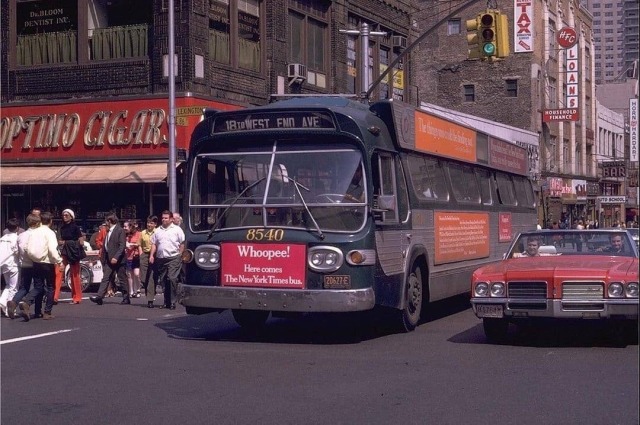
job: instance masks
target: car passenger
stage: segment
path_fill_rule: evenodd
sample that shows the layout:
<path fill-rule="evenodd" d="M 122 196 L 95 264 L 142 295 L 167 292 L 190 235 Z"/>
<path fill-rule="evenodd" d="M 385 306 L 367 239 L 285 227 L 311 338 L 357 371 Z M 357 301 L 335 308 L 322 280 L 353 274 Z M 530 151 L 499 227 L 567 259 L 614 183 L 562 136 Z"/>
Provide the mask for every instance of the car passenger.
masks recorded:
<path fill-rule="evenodd" d="M 610 253 L 614 254 L 619 253 L 624 253 L 624 246 L 623 239 L 622 235 L 616 234 L 610 236 L 610 246 L 606 247 L 599 248 L 597 251 Z"/>

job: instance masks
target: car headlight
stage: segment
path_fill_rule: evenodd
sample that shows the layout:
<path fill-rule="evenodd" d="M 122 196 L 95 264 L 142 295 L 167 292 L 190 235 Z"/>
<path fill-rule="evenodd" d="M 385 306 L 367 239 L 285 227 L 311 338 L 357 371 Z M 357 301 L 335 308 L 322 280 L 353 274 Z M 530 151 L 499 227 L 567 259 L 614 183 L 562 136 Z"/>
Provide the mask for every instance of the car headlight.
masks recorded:
<path fill-rule="evenodd" d="M 195 249 L 194 255 L 195 263 L 201 268 L 207 270 L 214 270 L 220 268 L 220 250 L 219 246 L 215 245 L 201 245 Z"/>
<path fill-rule="evenodd" d="M 638 298 L 639 294 L 639 286 L 638 282 L 631 282 L 626 285 L 626 296 L 630 298 Z"/>
<path fill-rule="evenodd" d="M 338 269 L 342 266 L 344 259 L 342 251 L 334 247 L 328 246 L 318 246 L 310 248 L 308 255 L 308 264 L 311 269 L 320 272 L 332 272 Z"/>
<path fill-rule="evenodd" d="M 491 296 L 494 297 L 504 297 L 505 295 L 505 284 L 502 282 L 493 282 L 492 281 L 490 291 L 491 289 Z"/>
<path fill-rule="evenodd" d="M 488 283 L 484 282 L 478 282 L 475 286 L 474 291 L 474 295 L 478 297 L 487 297 L 489 294 L 489 287 Z"/>
<path fill-rule="evenodd" d="M 609 297 L 616 298 L 622 297 L 624 294 L 624 289 L 622 283 L 618 282 L 613 282 L 609 285 L 608 289 L 608 293 Z"/>

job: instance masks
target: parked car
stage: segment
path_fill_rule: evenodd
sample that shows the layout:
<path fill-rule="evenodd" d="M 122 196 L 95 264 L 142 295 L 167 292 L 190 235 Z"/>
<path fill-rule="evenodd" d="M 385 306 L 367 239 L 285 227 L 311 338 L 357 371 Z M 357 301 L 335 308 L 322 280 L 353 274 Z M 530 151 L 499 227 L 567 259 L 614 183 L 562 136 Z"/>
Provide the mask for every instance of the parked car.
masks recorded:
<path fill-rule="evenodd" d="M 81 265 L 80 272 L 82 291 L 87 292 L 92 289 L 97 289 L 97 288 L 101 281 L 103 276 L 103 271 L 101 262 L 99 258 L 99 251 L 95 250 L 96 251 L 87 251 L 87 256 L 80 263 Z M 71 284 L 70 279 L 70 274 L 69 265 L 65 269 L 64 283 L 69 289 Z"/>
<path fill-rule="evenodd" d="M 612 230 L 544 230 L 519 234 L 513 241 L 502 261 L 479 268 L 473 273 L 471 288 L 471 302 L 474 313 L 483 320 L 484 332 L 490 342 L 501 342 L 507 336 L 509 323 L 522 324 L 539 318 L 562 319 L 624 319 L 617 322 L 623 328 L 627 319 L 638 321 L 638 248 L 630 234 L 622 229 Z M 619 245 L 621 250 L 613 249 Z"/>

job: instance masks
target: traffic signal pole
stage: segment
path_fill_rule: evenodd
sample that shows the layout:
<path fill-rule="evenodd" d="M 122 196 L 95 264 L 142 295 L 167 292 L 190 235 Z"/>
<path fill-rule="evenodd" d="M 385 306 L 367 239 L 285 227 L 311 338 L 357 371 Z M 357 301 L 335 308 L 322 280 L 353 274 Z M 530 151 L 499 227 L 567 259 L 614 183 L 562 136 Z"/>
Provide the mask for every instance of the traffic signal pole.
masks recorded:
<path fill-rule="evenodd" d="M 387 68 L 371 85 L 363 96 L 364 99 L 369 99 L 373 91 L 387 76 L 402 59 L 417 45 L 429 35 L 447 21 L 461 12 L 480 1 L 481 0 L 469 0 L 461 5 L 439 21 L 433 26 L 427 30 L 415 40 L 389 64 Z M 368 48 L 366 52 L 368 62 Z M 365 72 L 369 72 L 367 68 Z"/>

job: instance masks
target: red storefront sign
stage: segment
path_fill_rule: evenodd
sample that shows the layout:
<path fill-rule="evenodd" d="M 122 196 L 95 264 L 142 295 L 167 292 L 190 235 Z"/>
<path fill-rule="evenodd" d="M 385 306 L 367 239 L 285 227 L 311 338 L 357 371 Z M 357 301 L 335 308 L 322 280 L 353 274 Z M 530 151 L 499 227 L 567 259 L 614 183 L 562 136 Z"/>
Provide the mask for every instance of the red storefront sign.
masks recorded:
<path fill-rule="evenodd" d="M 0 119 L 0 146 L 3 162 L 35 162 L 65 160 L 75 161 L 104 159 L 166 158 L 168 154 L 168 99 L 137 99 L 102 102 L 90 102 L 59 104 L 36 104 L 25 106 L 6 106 L 2 108 Z M 199 122 L 203 107 L 211 107 L 222 110 L 239 109 L 235 106 L 191 97 L 176 98 L 176 147 L 187 149 L 192 131 Z"/>
<path fill-rule="evenodd" d="M 306 249 L 305 245 L 285 244 L 228 243 L 222 243 L 221 248 L 222 267 L 221 271 L 222 285 L 236 287 L 284 288 L 291 289 L 303 289 L 305 285 L 306 257 Z"/>
<path fill-rule="evenodd" d="M 543 110 L 543 114 L 542 118 L 543 122 L 562 121 L 579 121 L 579 110 L 576 108 L 564 108 L 562 109 L 551 109 Z"/>

